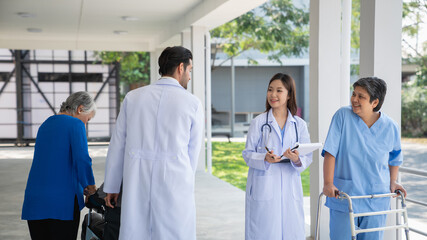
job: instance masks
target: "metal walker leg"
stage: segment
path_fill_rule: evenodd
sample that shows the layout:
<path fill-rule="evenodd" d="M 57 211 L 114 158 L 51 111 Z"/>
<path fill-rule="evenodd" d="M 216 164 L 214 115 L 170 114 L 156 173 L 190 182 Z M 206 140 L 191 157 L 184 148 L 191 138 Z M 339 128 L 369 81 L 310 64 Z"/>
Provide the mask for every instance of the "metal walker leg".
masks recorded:
<path fill-rule="evenodd" d="M 340 191 L 338 194 L 338 199 L 347 199 L 349 206 L 349 217 L 351 230 L 352 240 L 356 240 L 357 234 L 361 233 L 378 231 L 398 229 L 401 228 L 405 229 L 405 235 L 407 240 L 409 240 L 409 229 L 407 211 L 405 199 L 402 192 L 397 189 L 396 193 L 380 194 L 375 195 L 355 196 L 350 196 L 344 192 Z M 370 198 L 393 197 L 397 196 L 400 195 L 402 208 L 400 209 L 391 210 L 374 212 L 358 213 L 354 213 L 352 205 L 352 199 Z M 354 221 L 355 217 L 380 215 L 389 214 L 391 213 L 402 214 L 404 219 L 404 224 L 399 224 L 392 226 L 364 229 L 356 229 Z M 319 240 L 320 236 L 320 223 L 321 207 L 322 197 L 324 196 L 323 191 L 319 196 L 318 200 L 317 213 L 316 223 L 315 240 Z"/>

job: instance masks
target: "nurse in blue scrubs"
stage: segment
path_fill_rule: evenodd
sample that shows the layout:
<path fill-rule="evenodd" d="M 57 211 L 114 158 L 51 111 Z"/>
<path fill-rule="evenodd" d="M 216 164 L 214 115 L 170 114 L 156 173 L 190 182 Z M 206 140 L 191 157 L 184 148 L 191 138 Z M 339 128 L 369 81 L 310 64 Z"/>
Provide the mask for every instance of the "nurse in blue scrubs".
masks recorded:
<path fill-rule="evenodd" d="M 327 197 L 326 206 L 330 208 L 330 236 L 331 240 L 351 239 L 351 235 L 348 211 L 348 202 L 337 199 L 337 190 L 345 192 L 351 196 L 388 193 L 400 189 L 406 197 L 406 191 L 397 181 L 399 167 L 402 163 L 402 158 L 399 127 L 396 122 L 379 110 L 383 104 L 387 88 L 385 81 L 375 77 L 361 78 L 353 84 L 354 89 L 351 99 L 351 106 L 343 107 L 336 112 L 332 120 L 322 154 L 324 158 L 324 185 L 323 192 Z M 378 198 L 374 199 L 353 199 L 353 210 L 357 213 L 388 210 L 390 206 L 390 198 Z M 355 227 L 368 228 L 385 226 L 386 215 L 360 217 L 355 219 Z M 374 240 L 383 239 L 383 231 L 378 232 L 362 233 L 357 235 L 357 240 Z"/>

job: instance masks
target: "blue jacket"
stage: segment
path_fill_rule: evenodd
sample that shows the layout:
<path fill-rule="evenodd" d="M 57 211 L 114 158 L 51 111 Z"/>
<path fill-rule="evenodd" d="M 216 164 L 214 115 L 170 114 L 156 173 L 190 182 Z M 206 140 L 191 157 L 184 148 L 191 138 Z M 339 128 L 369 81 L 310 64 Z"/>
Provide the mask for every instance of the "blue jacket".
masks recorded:
<path fill-rule="evenodd" d="M 95 184 L 92 168 L 92 161 L 88 153 L 88 149 L 85 126 L 81 120 L 67 115 L 55 115 L 48 118 L 40 127 L 37 135 L 33 160 L 27 183 L 22 213 L 22 220 L 31 220 L 50 219 L 69 220 L 73 220 L 74 201 L 76 195 L 80 210 L 84 207 L 83 189 L 89 185 Z"/>

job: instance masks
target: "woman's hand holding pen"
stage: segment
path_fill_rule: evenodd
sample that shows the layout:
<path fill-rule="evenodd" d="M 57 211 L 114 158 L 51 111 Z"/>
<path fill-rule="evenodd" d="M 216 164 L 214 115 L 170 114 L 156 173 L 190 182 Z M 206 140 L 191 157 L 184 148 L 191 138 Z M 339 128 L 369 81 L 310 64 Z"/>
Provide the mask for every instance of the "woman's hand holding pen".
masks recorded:
<path fill-rule="evenodd" d="M 289 147 L 283 154 L 283 156 L 291 160 L 295 165 L 300 166 L 301 166 L 301 162 L 299 156 L 299 152 L 295 149 L 296 150 L 291 150 Z"/>
<path fill-rule="evenodd" d="M 281 161 L 281 157 L 278 156 L 274 154 L 273 150 L 266 152 L 265 158 L 264 160 L 270 163 L 276 163 Z"/>

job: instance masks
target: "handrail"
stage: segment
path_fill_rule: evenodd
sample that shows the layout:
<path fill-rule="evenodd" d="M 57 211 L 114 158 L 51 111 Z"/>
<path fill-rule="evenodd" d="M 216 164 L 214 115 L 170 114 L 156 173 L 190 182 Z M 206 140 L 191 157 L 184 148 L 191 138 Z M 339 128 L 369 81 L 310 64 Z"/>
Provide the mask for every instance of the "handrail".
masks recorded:
<path fill-rule="evenodd" d="M 420 170 L 412 168 L 404 167 L 400 167 L 399 170 L 402 173 L 406 173 L 411 174 L 422 177 L 427 177 L 427 171 Z M 406 198 L 406 201 L 426 207 L 427 207 L 427 203 L 425 202 L 420 201 L 412 199 Z M 427 236 L 427 232 L 420 231 L 420 230 L 409 227 L 409 231 L 411 231 L 419 234 L 425 236 Z"/>
<path fill-rule="evenodd" d="M 413 203 L 427 207 L 427 203 L 420 201 L 409 198 L 406 198 L 407 202 L 409 202 Z"/>
<path fill-rule="evenodd" d="M 412 168 L 404 167 L 400 167 L 399 170 L 401 172 L 407 173 L 420 176 L 425 177 L 427 177 L 427 171 L 420 170 Z"/>

